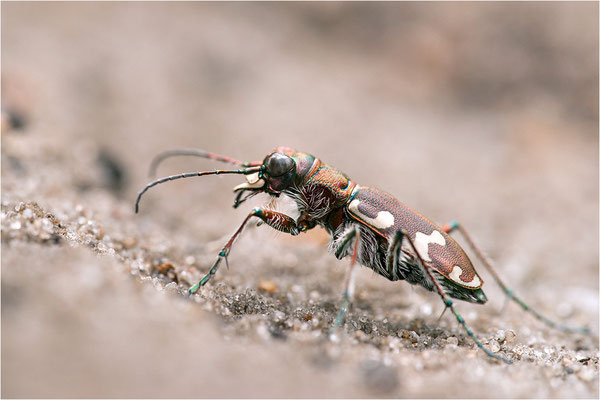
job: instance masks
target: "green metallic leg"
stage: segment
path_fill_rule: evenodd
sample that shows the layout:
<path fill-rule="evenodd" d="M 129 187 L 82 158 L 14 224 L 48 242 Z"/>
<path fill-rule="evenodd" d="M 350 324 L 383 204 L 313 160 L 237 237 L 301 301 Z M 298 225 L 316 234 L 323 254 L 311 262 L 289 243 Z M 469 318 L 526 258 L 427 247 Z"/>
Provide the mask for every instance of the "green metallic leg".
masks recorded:
<path fill-rule="evenodd" d="M 576 328 L 572 328 L 555 322 L 538 313 L 538 312 L 532 309 L 518 297 L 506 286 L 492 266 L 491 262 L 476 245 L 462 225 L 455 221 L 451 221 L 450 223 L 441 227 L 442 230 L 449 234 L 455 231 L 459 231 L 481 262 L 492 275 L 495 281 L 505 293 L 508 299 L 515 301 L 524 310 L 532 314 L 537 319 L 551 327 L 568 333 L 590 334 L 588 327 Z"/>
<path fill-rule="evenodd" d="M 345 287 L 342 300 L 342 303 L 332 327 L 329 333 L 330 336 L 336 333 L 339 328 L 343 323 L 347 312 L 350 306 L 355 287 L 354 276 L 354 271 L 357 258 L 360 239 L 360 231 L 358 227 L 355 227 L 352 231 L 348 232 L 342 241 L 339 247 L 340 249 L 348 246 L 351 241 L 354 241 L 354 248 L 351 262 L 346 279 Z"/>
<path fill-rule="evenodd" d="M 442 299 L 446 307 L 451 309 L 457 320 L 463 327 L 467 333 L 480 349 L 482 349 L 487 355 L 491 357 L 509 364 L 513 363 L 506 358 L 495 354 L 485 347 L 483 345 L 467 324 L 464 319 L 455 309 L 452 302 L 445 293 L 435 278 L 429 265 L 425 263 L 406 230 L 402 230 L 401 233 L 408 241 L 419 260 L 419 263 L 425 276 L 429 277 L 435 289 Z"/>
<path fill-rule="evenodd" d="M 280 231 L 294 235 L 299 234 L 299 229 L 294 219 L 284 214 L 267 209 L 259 208 L 254 208 L 245 219 L 242 224 L 223 248 L 219 254 L 215 263 L 206 275 L 195 285 L 187 291 L 191 295 L 195 293 L 211 279 L 216 273 L 222 260 L 224 259 L 227 264 L 227 258 L 233 244 L 242 232 L 249 220 L 253 217 L 258 217 L 268 225 Z"/>

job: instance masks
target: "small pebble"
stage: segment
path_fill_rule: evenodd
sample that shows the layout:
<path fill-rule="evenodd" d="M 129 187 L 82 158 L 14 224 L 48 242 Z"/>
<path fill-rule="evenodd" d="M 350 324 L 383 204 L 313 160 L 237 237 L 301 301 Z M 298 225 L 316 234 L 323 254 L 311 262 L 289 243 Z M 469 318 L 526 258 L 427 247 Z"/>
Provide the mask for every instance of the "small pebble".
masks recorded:
<path fill-rule="evenodd" d="M 572 363 L 573 365 L 573 360 L 572 360 L 568 358 L 563 358 L 562 361 L 563 365 L 566 367 L 571 365 Z"/>
<path fill-rule="evenodd" d="M 164 289 L 162 284 L 158 278 L 153 278 L 152 281 L 152 283 L 154 286 L 158 291 L 162 291 Z"/>
<path fill-rule="evenodd" d="M 517 335 L 516 334 L 512 329 L 509 329 L 504 332 L 505 340 L 508 344 L 509 343 L 515 340 Z"/>
<path fill-rule="evenodd" d="M 594 377 L 596 374 L 593 369 L 588 367 L 589 368 L 584 368 L 579 371 L 577 375 L 582 380 L 588 382 L 594 379 Z"/>
<path fill-rule="evenodd" d="M 127 238 L 123 239 L 121 243 L 122 245 L 125 249 L 130 249 L 136 245 L 137 243 L 137 239 L 134 237 L 125 237 Z"/>
<path fill-rule="evenodd" d="M 416 343 L 419 342 L 419 336 L 416 332 L 402 329 L 400 333 L 399 331 L 399 337 L 403 338 L 404 339 L 409 339 L 412 343 Z"/>
<path fill-rule="evenodd" d="M 423 315 L 431 315 L 433 310 L 432 306 L 429 304 L 423 304 L 420 308 L 420 313 Z"/>
<path fill-rule="evenodd" d="M 321 298 L 321 294 L 317 291 L 313 291 L 315 290 L 311 291 L 309 295 L 311 300 L 319 300 Z"/>
<path fill-rule="evenodd" d="M 276 310 L 273 314 L 273 319 L 276 321 L 282 321 L 285 319 L 285 315 L 282 311 Z"/>
<path fill-rule="evenodd" d="M 193 265 L 195 262 L 196 261 L 194 256 L 187 256 L 186 258 L 185 256 L 184 262 L 188 265 Z"/>
<path fill-rule="evenodd" d="M 29 219 L 33 217 L 33 211 L 30 209 L 28 208 L 24 210 L 22 214 L 23 217 Z"/>
<path fill-rule="evenodd" d="M 272 282 L 267 280 L 261 280 L 258 285 L 257 290 L 273 294 L 278 292 L 278 289 L 275 283 Z"/>
<path fill-rule="evenodd" d="M 497 331 L 494 337 L 499 343 L 501 343 L 505 341 L 505 332 L 502 330 L 498 330 L 500 331 Z"/>
<path fill-rule="evenodd" d="M 177 283 L 179 283 L 178 277 L 175 269 L 173 265 L 169 263 L 163 263 L 155 267 L 155 270 L 159 273 L 167 277 Z"/>
<path fill-rule="evenodd" d="M 165 291 L 174 292 L 172 293 L 177 292 L 178 288 L 177 284 L 175 282 L 171 282 L 164 287 Z"/>
<path fill-rule="evenodd" d="M 493 352 L 495 353 L 499 351 L 500 349 L 500 345 L 496 339 L 491 339 L 488 344 L 489 349 Z"/>
<path fill-rule="evenodd" d="M 529 350 L 526 346 L 521 345 L 517 345 L 512 349 L 513 353 L 517 355 L 518 356 L 522 356 L 530 351 Z"/>
<path fill-rule="evenodd" d="M 357 339 L 362 340 L 366 338 L 368 336 L 365 333 L 359 330 L 358 330 L 354 332 L 354 335 Z"/>

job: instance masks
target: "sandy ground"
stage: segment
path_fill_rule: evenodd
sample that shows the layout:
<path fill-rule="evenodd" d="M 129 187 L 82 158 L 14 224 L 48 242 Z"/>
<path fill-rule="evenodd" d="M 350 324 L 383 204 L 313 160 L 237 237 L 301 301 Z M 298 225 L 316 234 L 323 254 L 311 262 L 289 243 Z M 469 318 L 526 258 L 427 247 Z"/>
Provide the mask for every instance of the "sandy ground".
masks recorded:
<path fill-rule="evenodd" d="M 2 3 L 2 397 L 335 397 L 598 398 L 598 4 L 551 3 L 221 4 L 205 3 Z M 263 226 L 249 228 L 233 248 L 229 264 L 193 299 L 183 295 L 211 266 L 218 252 L 252 207 L 268 200 L 256 198 L 234 211 L 231 190 L 240 177 L 214 177 L 168 183 L 146 193 L 138 216 L 132 211 L 136 193 L 148 182 L 147 169 L 154 154 L 175 147 L 198 147 L 246 160 L 259 160 L 280 144 L 310 152 L 347 173 L 358 183 L 382 188 L 440 224 L 459 219 L 490 256 L 510 286 L 540 313 L 571 326 L 589 326 L 591 335 L 565 334 L 547 327 L 512 303 L 502 312 L 505 297 L 479 263 L 489 301 L 484 307 L 460 302 L 456 306 L 486 346 L 515 362 L 509 366 L 494 361 L 477 349 L 449 312 L 437 320 L 444 307 L 436 295 L 402 282 L 391 283 L 363 268 L 357 274 L 357 296 L 338 342 L 324 340 L 339 306 L 348 260 L 339 261 L 326 251 L 328 236 L 319 230 L 291 238 Z M 184 158 L 162 164 L 158 175 L 215 168 L 215 162 Z"/>

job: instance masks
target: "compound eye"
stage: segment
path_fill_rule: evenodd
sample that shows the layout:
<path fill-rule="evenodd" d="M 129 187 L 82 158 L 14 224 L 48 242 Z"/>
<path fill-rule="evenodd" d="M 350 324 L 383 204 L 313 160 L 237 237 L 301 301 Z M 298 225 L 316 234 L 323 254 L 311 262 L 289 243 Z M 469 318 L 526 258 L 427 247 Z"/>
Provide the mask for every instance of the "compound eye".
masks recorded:
<path fill-rule="evenodd" d="M 272 153 L 267 159 L 265 163 L 266 168 L 267 172 L 270 176 L 275 177 L 281 176 L 292 170 L 294 166 L 294 161 L 290 157 L 283 154 L 277 153 Z"/>

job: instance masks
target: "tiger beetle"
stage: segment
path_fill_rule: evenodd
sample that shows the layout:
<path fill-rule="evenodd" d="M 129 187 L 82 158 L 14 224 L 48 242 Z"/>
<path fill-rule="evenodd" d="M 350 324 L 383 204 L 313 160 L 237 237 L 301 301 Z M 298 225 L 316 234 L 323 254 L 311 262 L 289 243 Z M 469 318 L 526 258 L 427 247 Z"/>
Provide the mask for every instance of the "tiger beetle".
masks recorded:
<path fill-rule="evenodd" d="M 375 188 L 360 186 L 343 173 L 310 154 L 299 152 L 287 147 L 278 147 L 261 162 L 244 162 L 202 150 L 172 150 L 157 155 L 151 163 L 151 176 L 155 173 L 157 166 L 166 158 L 184 155 L 201 157 L 237 165 L 240 169 L 183 173 L 156 180 L 148 185 L 138 194 L 134 209 L 138 213 L 141 196 L 155 185 L 178 179 L 208 175 L 235 174 L 245 175 L 247 181 L 233 188 L 236 194 L 234 208 L 259 193 L 266 193 L 273 197 L 288 196 L 298 207 L 299 215 L 297 219 L 268 208 L 254 208 L 219 253 L 216 261 L 207 274 L 195 285 L 189 289 L 189 295 L 193 295 L 215 275 L 222 260 L 226 262 L 233 244 L 251 219 L 257 218 L 278 231 L 296 235 L 319 226 L 323 227 L 332 237 L 329 247 L 338 259 L 351 255 L 350 267 L 347 273 L 341 305 L 330 333 L 334 334 L 343 323 L 354 292 L 354 267 L 357 262 L 392 281 L 405 280 L 411 284 L 417 284 L 440 295 L 446 309 L 451 311 L 473 341 L 490 357 L 511 364 L 510 360 L 494 353 L 485 347 L 457 311 L 451 298 L 479 304 L 485 303 L 487 298 L 482 289 L 483 282 L 466 253 L 449 234 L 458 231 L 507 296 L 547 325 L 565 332 L 588 333 L 586 328 L 575 329 L 553 322 L 532 309 L 518 297 L 504 284 L 487 258 L 475 244 L 463 226 L 454 221 L 440 227 L 403 204 L 391 195 Z"/>

